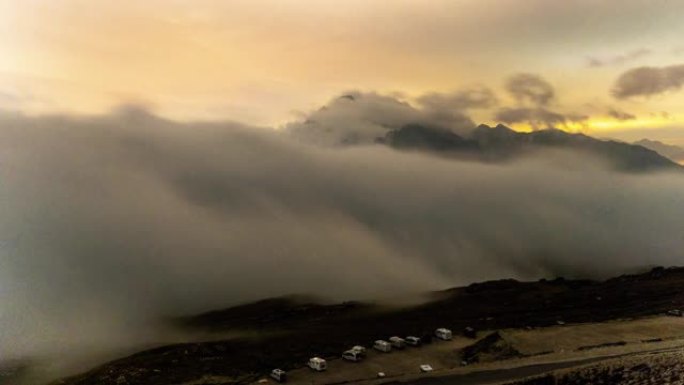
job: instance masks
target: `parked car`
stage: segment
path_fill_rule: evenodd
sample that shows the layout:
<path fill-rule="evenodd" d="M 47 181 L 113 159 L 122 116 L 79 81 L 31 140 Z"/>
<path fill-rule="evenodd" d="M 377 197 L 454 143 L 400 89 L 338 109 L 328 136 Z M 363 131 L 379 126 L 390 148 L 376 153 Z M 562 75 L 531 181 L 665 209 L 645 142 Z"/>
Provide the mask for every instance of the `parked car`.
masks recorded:
<path fill-rule="evenodd" d="M 667 315 L 672 316 L 678 317 L 682 317 L 684 314 L 682 311 L 683 310 L 675 309 L 674 309 L 667 312 Z"/>
<path fill-rule="evenodd" d="M 393 348 L 400 349 L 404 349 L 406 345 L 406 343 L 404 339 L 400 337 L 396 336 L 394 336 L 389 338 L 389 342 L 391 343 Z"/>
<path fill-rule="evenodd" d="M 432 372 L 433 370 L 433 368 L 428 364 L 422 364 L 424 365 L 420 365 L 420 371 L 425 373 L 428 372 Z"/>
<path fill-rule="evenodd" d="M 387 353 L 391 351 L 392 350 L 392 346 L 389 342 L 382 340 L 376 340 L 374 343 L 373 348 L 379 351 Z"/>
<path fill-rule="evenodd" d="M 318 357 L 312 357 L 308 362 L 307 366 L 313 370 L 318 371 L 325 371 L 327 368 L 327 363 L 325 359 Z"/>
<path fill-rule="evenodd" d="M 453 339 L 452 338 L 452 331 L 448 329 L 444 328 L 439 328 L 435 330 L 435 336 L 440 339 L 445 341 Z"/>
<path fill-rule="evenodd" d="M 274 379 L 276 381 L 281 383 L 286 382 L 287 378 L 287 375 L 285 371 L 281 369 L 273 369 L 270 374 L 270 377 Z"/>
<path fill-rule="evenodd" d="M 356 345 L 357 346 L 353 346 L 350 350 L 353 350 L 358 352 L 363 356 L 365 356 L 367 354 L 367 350 L 364 346 Z"/>
<path fill-rule="evenodd" d="M 407 336 L 405 339 L 406 344 L 412 346 L 420 346 L 422 342 L 420 338 L 419 337 L 411 336 Z"/>
<path fill-rule="evenodd" d="M 356 350 L 352 349 L 346 351 L 342 353 L 342 358 L 348 361 L 354 362 L 358 362 L 362 360 L 364 355 L 360 352 Z"/>

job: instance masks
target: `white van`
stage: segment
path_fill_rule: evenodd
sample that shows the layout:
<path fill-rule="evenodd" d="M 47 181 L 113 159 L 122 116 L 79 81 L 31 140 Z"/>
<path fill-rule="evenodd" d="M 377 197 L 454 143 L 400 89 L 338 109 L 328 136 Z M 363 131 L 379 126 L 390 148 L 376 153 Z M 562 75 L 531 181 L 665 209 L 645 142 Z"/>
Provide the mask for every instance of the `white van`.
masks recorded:
<path fill-rule="evenodd" d="M 389 338 L 389 342 L 391 343 L 393 348 L 400 349 L 404 349 L 406 345 L 406 341 L 404 339 L 397 336 L 394 336 Z"/>
<path fill-rule="evenodd" d="M 342 354 L 342 358 L 348 361 L 354 362 L 358 362 L 362 360 L 363 358 L 363 353 L 362 353 L 357 350 L 351 349 L 346 351 Z"/>
<path fill-rule="evenodd" d="M 307 365 L 313 370 L 318 371 L 325 371 L 327 368 L 327 364 L 326 360 L 318 357 L 314 357 L 309 360 Z"/>
<path fill-rule="evenodd" d="M 274 379 L 275 381 L 280 382 L 286 382 L 287 378 L 286 372 L 284 370 L 278 369 L 273 369 L 270 374 L 270 377 Z"/>
<path fill-rule="evenodd" d="M 382 340 L 376 340 L 374 343 L 373 348 L 379 351 L 384 352 L 386 353 L 391 351 L 392 350 L 392 346 L 389 342 Z"/>
<path fill-rule="evenodd" d="M 420 338 L 419 337 L 411 336 L 407 336 L 405 339 L 407 345 L 416 346 L 420 346 L 422 342 Z"/>
<path fill-rule="evenodd" d="M 435 332 L 435 336 L 440 339 L 447 341 L 452 339 L 452 331 L 448 329 L 444 328 L 437 328 Z"/>

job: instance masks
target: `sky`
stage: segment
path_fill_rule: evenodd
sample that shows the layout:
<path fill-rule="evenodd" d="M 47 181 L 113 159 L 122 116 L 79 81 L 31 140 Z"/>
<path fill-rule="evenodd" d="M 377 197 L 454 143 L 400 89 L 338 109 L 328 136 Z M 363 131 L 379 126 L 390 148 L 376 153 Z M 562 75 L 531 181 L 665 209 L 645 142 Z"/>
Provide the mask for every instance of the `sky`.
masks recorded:
<path fill-rule="evenodd" d="M 166 117 L 184 120 L 230 120 L 259 125 L 281 125 L 323 105 L 332 97 L 351 89 L 398 95 L 409 103 L 428 93 L 447 93 L 466 88 L 485 87 L 501 93 L 508 78 L 518 73 L 537 74 L 554 86 L 557 97 L 552 101 L 555 111 L 583 118 L 564 128 L 631 140 L 646 136 L 684 144 L 681 77 L 660 92 L 616 96 L 615 89 L 618 78 L 629 70 L 645 66 L 659 69 L 684 63 L 684 24 L 680 23 L 684 2 L 661 0 L 401 0 L 389 2 L 374 0 L 192 0 L 105 1 L 101 0 L 0 0 L 0 108 L 33 114 L 62 113 L 99 114 L 123 104 L 143 105 Z M 477 122 L 496 123 L 496 113 L 484 109 L 473 114 Z"/>

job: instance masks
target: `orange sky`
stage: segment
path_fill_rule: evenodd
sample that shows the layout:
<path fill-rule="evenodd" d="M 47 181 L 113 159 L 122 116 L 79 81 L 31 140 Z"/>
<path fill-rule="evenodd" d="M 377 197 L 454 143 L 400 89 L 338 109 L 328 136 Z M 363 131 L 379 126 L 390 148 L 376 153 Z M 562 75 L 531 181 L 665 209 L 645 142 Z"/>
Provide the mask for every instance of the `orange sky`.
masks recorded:
<path fill-rule="evenodd" d="M 255 124 L 280 124 L 321 105 L 336 94 L 351 89 L 397 92 L 408 102 L 427 92 L 448 92 L 477 85 L 493 88 L 505 103 L 510 103 L 501 87 L 510 75 L 524 71 L 540 75 L 554 85 L 557 97 L 550 107 L 564 113 L 581 114 L 590 118 L 581 125 L 568 127 L 602 135 L 633 136 L 642 132 L 667 141 L 684 141 L 679 133 L 683 120 L 684 92 L 669 92 L 655 97 L 617 100 L 609 93 L 618 75 L 631 68 L 644 65 L 663 66 L 684 63 L 684 24 L 679 20 L 684 11 L 684 2 L 653 0 L 580 0 L 561 2 L 542 0 L 365 0 L 140 0 L 136 1 L 70 0 L 0 0 L 0 108 L 35 113 L 101 113 L 121 104 L 142 103 L 162 115 L 178 119 L 230 119 Z M 631 113 L 637 119 L 620 121 L 607 115 L 610 108 Z M 474 112 L 474 120 L 493 123 L 491 112 Z M 603 65 L 588 66 L 591 57 Z"/>

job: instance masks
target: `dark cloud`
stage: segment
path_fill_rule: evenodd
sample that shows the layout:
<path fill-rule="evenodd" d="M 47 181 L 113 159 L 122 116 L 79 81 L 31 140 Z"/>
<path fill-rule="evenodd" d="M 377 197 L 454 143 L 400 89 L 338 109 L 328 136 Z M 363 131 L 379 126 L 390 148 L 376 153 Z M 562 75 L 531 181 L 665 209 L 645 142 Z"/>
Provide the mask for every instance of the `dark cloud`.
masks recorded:
<path fill-rule="evenodd" d="M 376 138 L 383 137 L 388 131 L 413 123 L 429 126 L 435 126 L 461 133 L 471 131 L 476 125 L 464 112 L 465 109 L 490 103 L 487 91 L 479 91 L 466 91 L 448 96 L 428 96 L 425 108 L 418 108 L 391 96 L 374 93 L 350 92 L 334 99 L 322 108 L 309 114 L 305 119 L 286 125 L 285 130 L 298 138 L 315 143 L 329 145 L 373 143 Z"/>
<path fill-rule="evenodd" d="M 653 54 L 652 50 L 643 48 L 641 48 L 623 54 L 603 57 L 588 57 L 587 59 L 589 67 L 599 67 L 617 65 L 622 65 L 638 59 Z"/>
<path fill-rule="evenodd" d="M 642 67 L 631 69 L 621 74 L 616 81 L 612 90 L 613 96 L 619 99 L 641 96 L 647 97 L 656 95 L 671 91 L 678 91 L 684 84 L 684 65 L 674 65 L 663 67 Z"/>
<path fill-rule="evenodd" d="M 552 110 L 548 106 L 555 98 L 555 91 L 552 85 L 540 76 L 533 74 L 519 74 L 511 77 L 505 84 L 507 90 L 519 103 L 513 107 L 503 107 L 495 111 L 494 119 L 507 124 L 527 123 L 534 129 L 560 128 L 570 122 L 580 123 L 588 119 L 587 115 L 570 112 L 563 113 Z"/>
<path fill-rule="evenodd" d="M 515 75 L 508 79 L 505 85 L 506 89 L 518 102 L 523 103 L 528 102 L 536 106 L 546 106 L 555 98 L 554 87 L 540 76 L 535 74 L 522 73 Z"/>
<path fill-rule="evenodd" d="M 295 140 L 287 131 L 253 128 L 230 123 L 178 123 L 157 118 L 141 110 L 127 109 L 109 116 L 95 118 L 0 116 L 0 293 L 0 357 L 47 353 L 58 354 L 61 363 L 80 349 L 160 342 L 150 327 L 158 317 L 188 314 L 259 298 L 290 293 L 309 293 L 343 299 L 373 297 L 435 289 L 500 277 L 531 278 L 558 275 L 605 276 L 651 264 L 677 264 L 684 244 L 680 229 L 684 228 L 684 177 L 672 174 L 621 174 L 584 155 L 548 152 L 497 165 L 452 160 L 396 151 L 380 145 L 336 147 L 316 146 Z M 334 124 L 353 126 L 367 119 L 380 127 L 388 122 L 399 124 L 417 113 L 408 105 L 373 95 L 361 111 L 339 104 L 362 102 L 356 95 L 333 102 Z M 562 119 L 552 114 L 543 119 Z M 377 119 L 368 110 L 381 113 Z"/>
<path fill-rule="evenodd" d="M 630 113 L 619 110 L 615 108 L 610 108 L 608 111 L 608 115 L 616 119 L 621 121 L 632 120 L 636 119 L 636 116 Z"/>

